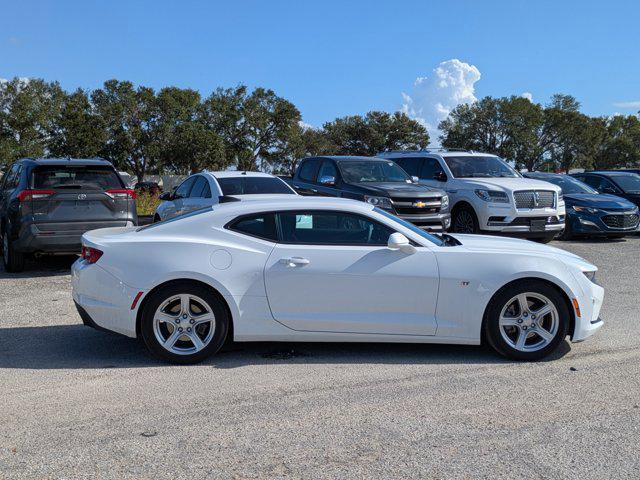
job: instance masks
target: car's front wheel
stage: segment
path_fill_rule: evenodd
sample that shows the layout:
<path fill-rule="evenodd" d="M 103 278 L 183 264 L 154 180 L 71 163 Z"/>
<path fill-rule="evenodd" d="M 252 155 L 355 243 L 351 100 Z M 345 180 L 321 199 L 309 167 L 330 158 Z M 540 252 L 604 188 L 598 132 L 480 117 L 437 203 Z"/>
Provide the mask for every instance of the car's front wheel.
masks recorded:
<path fill-rule="evenodd" d="M 528 280 L 509 285 L 500 290 L 492 299 L 488 307 L 485 318 L 485 335 L 490 345 L 499 353 L 509 358 L 528 361 L 540 360 L 554 351 L 568 334 L 571 313 L 561 294 L 552 286 L 544 282 L 535 280 Z"/>
<path fill-rule="evenodd" d="M 474 211 L 471 207 L 463 205 L 455 209 L 452 216 L 452 224 L 451 228 L 455 233 L 472 234 L 479 232 L 479 223 L 476 215 Z"/>
<path fill-rule="evenodd" d="M 224 344 L 229 328 L 230 319 L 224 300 L 217 294 L 205 286 L 187 281 L 176 281 L 160 288 L 145 302 L 141 319 L 141 330 L 143 341 L 152 354 L 170 362 L 182 364 L 191 364 L 199 362 L 216 353 Z"/>

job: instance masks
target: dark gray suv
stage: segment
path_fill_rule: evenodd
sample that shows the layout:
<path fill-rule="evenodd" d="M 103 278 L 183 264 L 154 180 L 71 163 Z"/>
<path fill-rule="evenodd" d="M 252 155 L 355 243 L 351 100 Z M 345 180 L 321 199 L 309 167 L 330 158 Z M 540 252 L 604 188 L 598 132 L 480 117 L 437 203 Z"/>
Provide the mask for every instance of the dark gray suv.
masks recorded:
<path fill-rule="evenodd" d="M 109 227 L 137 226 L 137 216 L 134 191 L 127 188 L 111 163 L 102 159 L 21 159 L 9 167 L 0 181 L 0 235 L 2 239 L 3 260 L 6 271 L 15 272 L 23 269 L 25 254 L 42 253 L 80 253 L 82 234 L 90 230 Z"/>

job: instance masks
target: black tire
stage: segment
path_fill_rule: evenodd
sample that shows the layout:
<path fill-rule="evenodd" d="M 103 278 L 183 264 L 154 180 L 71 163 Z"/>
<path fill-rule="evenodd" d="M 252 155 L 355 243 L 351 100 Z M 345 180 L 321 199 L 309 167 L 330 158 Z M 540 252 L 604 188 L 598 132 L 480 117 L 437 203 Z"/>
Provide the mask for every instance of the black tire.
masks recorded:
<path fill-rule="evenodd" d="M 22 252 L 17 252 L 12 245 L 10 231 L 11 233 L 11 225 L 7 223 L 2 232 L 2 245 L 3 263 L 5 271 L 11 273 L 16 273 L 24 271 L 25 261 L 25 256 Z"/>
<path fill-rule="evenodd" d="M 569 219 L 565 219 L 565 227 L 561 234 L 559 238 L 564 241 L 568 241 L 572 239 L 573 237 L 573 233 L 571 227 L 570 221 L 567 220 Z"/>
<path fill-rule="evenodd" d="M 551 242 L 555 237 L 555 235 L 551 235 L 549 236 L 543 237 L 539 237 L 534 239 L 536 242 L 546 244 Z"/>
<path fill-rule="evenodd" d="M 607 235 L 606 238 L 611 239 L 620 239 L 625 237 L 627 235 L 625 234 L 609 234 L 611 235 Z"/>
<path fill-rule="evenodd" d="M 181 364 L 194 364 L 202 361 L 219 351 L 225 342 L 229 331 L 230 319 L 226 304 L 221 296 L 209 288 L 197 283 L 186 281 L 175 281 L 160 288 L 146 301 L 142 312 L 140 329 L 142 338 L 144 343 L 152 355 L 172 363 Z M 215 327 L 212 337 L 203 349 L 191 354 L 178 354 L 165 349 L 156 336 L 154 329 L 154 316 L 158 308 L 168 299 L 181 294 L 191 295 L 201 299 L 208 304 L 215 317 Z"/>
<path fill-rule="evenodd" d="M 483 332 L 488 343 L 500 354 L 510 359 L 522 361 L 535 361 L 543 359 L 555 351 L 568 334 L 571 317 L 571 313 L 561 293 L 553 286 L 545 282 L 533 279 L 515 282 L 504 287 L 496 293 L 489 303 L 485 314 Z M 558 315 L 556 332 L 552 339 L 544 346 L 537 350 L 530 351 L 518 350 L 511 345 L 503 338 L 499 321 L 501 312 L 514 297 L 523 293 L 539 294 L 545 297 L 555 306 Z M 534 329 L 529 331 L 526 335 L 532 335 L 535 344 L 536 338 Z M 523 327 L 515 326 L 513 328 L 521 329 Z"/>
<path fill-rule="evenodd" d="M 458 233 L 475 234 L 480 232 L 478 219 L 472 207 L 464 205 L 454 209 L 452 217 L 451 231 Z"/>
<path fill-rule="evenodd" d="M 157 214 L 155 214 L 153 218 L 153 219 L 152 223 L 156 223 L 161 221 L 161 219 L 159 215 Z"/>

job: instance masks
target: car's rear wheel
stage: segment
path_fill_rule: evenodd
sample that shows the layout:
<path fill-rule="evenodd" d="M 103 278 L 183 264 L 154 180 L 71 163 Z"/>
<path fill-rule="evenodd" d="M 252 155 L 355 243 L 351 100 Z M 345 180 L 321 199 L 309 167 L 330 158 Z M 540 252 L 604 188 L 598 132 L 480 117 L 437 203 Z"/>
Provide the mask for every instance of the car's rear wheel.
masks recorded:
<path fill-rule="evenodd" d="M 14 273 L 15 272 L 20 272 L 24 270 L 25 260 L 24 254 L 15 250 L 10 240 L 10 234 L 11 228 L 10 224 L 7 224 L 2 233 L 2 243 L 3 263 L 5 271 Z"/>
<path fill-rule="evenodd" d="M 144 305 L 141 321 L 141 331 L 144 343 L 153 355 L 174 363 L 191 364 L 199 362 L 216 353 L 225 342 L 229 328 L 230 319 L 224 300 L 217 294 L 205 286 L 185 281 L 178 281 L 167 285 L 154 292 Z"/>
<path fill-rule="evenodd" d="M 454 233 L 473 234 L 479 232 L 479 223 L 476 215 L 472 208 L 467 206 L 460 206 L 453 212 L 452 229 Z"/>
<path fill-rule="evenodd" d="M 497 293 L 492 299 L 487 310 L 485 320 L 485 335 L 490 345 L 499 353 L 509 358 L 528 361 L 540 360 L 554 351 L 567 335 L 570 322 L 570 312 L 562 296 L 553 286 L 541 281 L 529 280 L 508 285 Z"/>

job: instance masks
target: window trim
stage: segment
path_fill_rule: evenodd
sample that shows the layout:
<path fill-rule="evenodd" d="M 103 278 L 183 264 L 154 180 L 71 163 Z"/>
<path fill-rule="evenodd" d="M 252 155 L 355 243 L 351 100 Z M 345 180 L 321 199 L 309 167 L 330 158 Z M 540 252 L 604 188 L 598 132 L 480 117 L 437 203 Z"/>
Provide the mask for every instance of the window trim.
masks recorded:
<path fill-rule="evenodd" d="M 357 213 L 339 210 L 305 209 L 288 209 L 286 210 L 271 210 L 240 215 L 225 224 L 223 228 L 238 234 L 276 244 L 288 245 L 336 247 L 367 247 L 374 248 L 387 247 L 387 243 L 378 244 L 364 243 L 334 243 L 330 244 L 318 242 L 304 242 L 306 243 L 284 241 L 280 219 L 280 214 L 294 214 L 333 213 L 360 217 L 370 222 L 375 223 L 395 233 L 399 231 L 390 226 L 373 218 Z M 233 229 L 234 225 L 243 219 L 263 215 L 268 215 L 272 213 L 275 217 L 277 239 L 275 240 L 251 234 Z M 414 244 L 414 240 L 409 240 Z"/>

